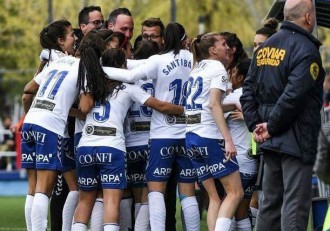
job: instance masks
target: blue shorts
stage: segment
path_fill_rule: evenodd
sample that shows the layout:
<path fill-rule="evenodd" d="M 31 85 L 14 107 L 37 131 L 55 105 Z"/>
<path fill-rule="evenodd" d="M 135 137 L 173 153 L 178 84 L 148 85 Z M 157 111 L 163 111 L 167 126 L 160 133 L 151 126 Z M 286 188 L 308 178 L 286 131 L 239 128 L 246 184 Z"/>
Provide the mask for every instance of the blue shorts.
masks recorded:
<path fill-rule="evenodd" d="M 77 148 L 79 144 L 80 138 L 81 140 L 82 132 L 78 132 L 80 133 L 75 133 L 74 136 L 74 152 L 76 156 L 76 154 Z"/>
<path fill-rule="evenodd" d="M 64 172 L 69 171 L 76 168 L 75 157 L 74 146 L 74 142 L 73 138 L 64 138 L 63 141 L 63 146 L 61 160 L 61 171 Z"/>
<path fill-rule="evenodd" d="M 148 152 L 148 145 L 144 145 L 142 146 L 138 146 L 126 147 L 127 170 L 127 183 L 128 187 L 142 187 L 146 186 L 145 177 L 145 168 L 149 153 Z"/>
<path fill-rule="evenodd" d="M 242 185 L 244 191 L 244 195 L 243 199 L 249 199 L 251 198 L 253 193 L 255 189 L 255 185 L 257 178 L 257 173 L 253 174 L 241 173 L 240 171 L 240 174 Z"/>
<path fill-rule="evenodd" d="M 230 174 L 238 170 L 239 168 L 236 158 L 232 158 L 229 162 L 225 162 L 226 158 L 224 154 L 224 140 L 204 138 L 197 135 L 189 131 L 186 135 L 186 144 L 188 156 L 190 157 L 195 168 L 198 176 L 198 180 L 202 181 L 206 180 L 211 177 L 217 179 Z"/>
<path fill-rule="evenodd" d="M 37 125 L 24 123 L 22 129 L 21 134 L 22 142 L 21 140 L 22 160 L 22 168 L 38 169 L 49 170 L 61 171 L 61 157 L 62 153 L 63 137 L 46 129 L 42 127 Z"/>
<path fill-rule="evenodd" d="M 176 168 L 176 178 L 177 182 L 188 183 L 194 183 L 196 180 L 196 173 L 191 161 L 187 155 L 185 145 L 185 139 L 151 139 L 149 151 L 150 151 L 149 159 L 147 164 L 146 173 L 146 177 L 147 181 L 166 182 L 169 178 L 171 174 L 174 163 Z"/>
<path fill-rule="evenodd" d="M 36 147 L 33 134 L 32 132 L 30 133 L 28 129 L 30 127 L 29 125 L 24 123 L 22 127 L 21 136 L 21 168 L 30 169 L 35 169 L 36 167 L 36 157 L 35 153 Z"/>
<path fill-rule="evenodd" d="M 77 167 L 78 180 L 79 188 L 83 191 L 95 190 L 99 189 L 99 183 L 103 189 L 122 189 L 126 188 L 127 184 L 126 179 L 126 167 L 125 152 L 111 147 L 100 146 L 96 147 L 88 147 L 82 146 L 77 149 L 76 161 Z"/>

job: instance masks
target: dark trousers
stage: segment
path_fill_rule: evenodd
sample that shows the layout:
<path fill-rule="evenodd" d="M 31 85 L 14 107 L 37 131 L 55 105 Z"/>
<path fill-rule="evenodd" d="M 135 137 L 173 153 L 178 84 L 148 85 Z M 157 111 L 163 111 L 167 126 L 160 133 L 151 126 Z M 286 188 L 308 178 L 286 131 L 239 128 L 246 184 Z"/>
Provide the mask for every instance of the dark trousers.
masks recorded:
<path fill-rule="evenodd" d="M 176 216 L 175 218 L 176 212 L 176 202 L 177 188 L 177 184 L 174 171 L 176 171 L 174 167 L 171 175 L 167 183 L 165 195 L 166 216 L 166 224 L 165 222 L 166 231 L 175 231 L 176 229 Z"/>
<path fill-rule="evenodd" d="M 312 168 L 314 166 L 302 163 L 301 159 L 290 155 L 269 151 L 264 151 L 263 155 L 264 161 L 263 189 L 263 193 L 260 199 L 256 228 L 257 231 L 303 231 L 307 229 L 309 215 L 311 203 L 311 190 Z"/>
<path fill-rule="evenodd" d="M 51 231 L 61 231 L 62 229 L 62 213 L 63 209 L 67 196 L 69 192 L 69 189 L 66 183 L 62 174 L 59 174 L 57 178 L 56 184 L 55 184 L 50 202 L 50 215 L 51 227 Z"/>

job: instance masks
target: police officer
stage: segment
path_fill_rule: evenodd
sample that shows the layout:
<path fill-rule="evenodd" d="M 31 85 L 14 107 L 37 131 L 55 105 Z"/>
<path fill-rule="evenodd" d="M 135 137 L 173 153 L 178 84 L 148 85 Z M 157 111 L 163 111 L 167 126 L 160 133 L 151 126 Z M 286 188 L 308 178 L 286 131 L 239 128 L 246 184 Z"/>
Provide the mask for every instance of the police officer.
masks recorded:
<path fill-rule="evenodd" d="M 261 198 L 256 230 L 306 230 L 311 202 L 311 187 L 312 169 L 316 154 L 317 137 L 320 126 L 320 111 L 322 104 L 322 86 L 325 74 L 319 52 L 320 42 L 311 35 L 316 23 L 316 15 L 312 0 L 287 0 L 284 7 L 284 21 L 279 31 L 267 40 L 256 52 L 246 80 L 243 87 L 243 94 L 240 100 L 243 107 L 243 114 L 250 131 L 254 133 L 254 139 L 259 142 L 265 159 L 263 183 L 263 194 Z"/>

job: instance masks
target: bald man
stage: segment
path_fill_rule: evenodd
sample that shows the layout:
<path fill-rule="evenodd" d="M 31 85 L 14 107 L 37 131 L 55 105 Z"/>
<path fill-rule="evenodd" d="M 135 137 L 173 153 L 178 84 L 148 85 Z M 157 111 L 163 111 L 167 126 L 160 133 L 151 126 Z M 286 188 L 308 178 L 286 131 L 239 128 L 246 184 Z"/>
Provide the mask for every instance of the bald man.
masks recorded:
<path fill-rule="evenodd" d="M 316 155 L 318 133 L 320 126 L 320 111 L 322 104 L 322 86 L 325 74 L 319 52 L 320 42 L 311 35 L 316 23 L 316 15 L 312 0 L 287 0 L 284 7 L 284 21 L 279 31 L 271 37 L 257 50 L 243 87 L 243 94 L 240 98 L 245 119 L 250 131 L 254 133 L 254 139 L 259 143 L 263 153 L 264 162 L 263 193 L 260 199 L 259 212 L 257 219 L 256 230 L 263 231 L 295 231 L 306 230 L 308 222 L 311 200 L 311 189 L 312 169 Z"/>

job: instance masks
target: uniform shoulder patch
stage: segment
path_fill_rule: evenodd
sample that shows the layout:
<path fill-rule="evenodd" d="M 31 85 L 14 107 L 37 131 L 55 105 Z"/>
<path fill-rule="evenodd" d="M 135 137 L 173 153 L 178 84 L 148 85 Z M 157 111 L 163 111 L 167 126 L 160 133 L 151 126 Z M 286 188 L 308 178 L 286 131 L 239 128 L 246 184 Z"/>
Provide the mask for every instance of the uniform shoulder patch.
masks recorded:
<path fill-rule="evenodd" d="M 311 74 L 313 79 L 316 80 L 319 74 L 319 67 L 317 63 L 315 62 L 313 62 L 310 66 L 310 72 Z"/>

